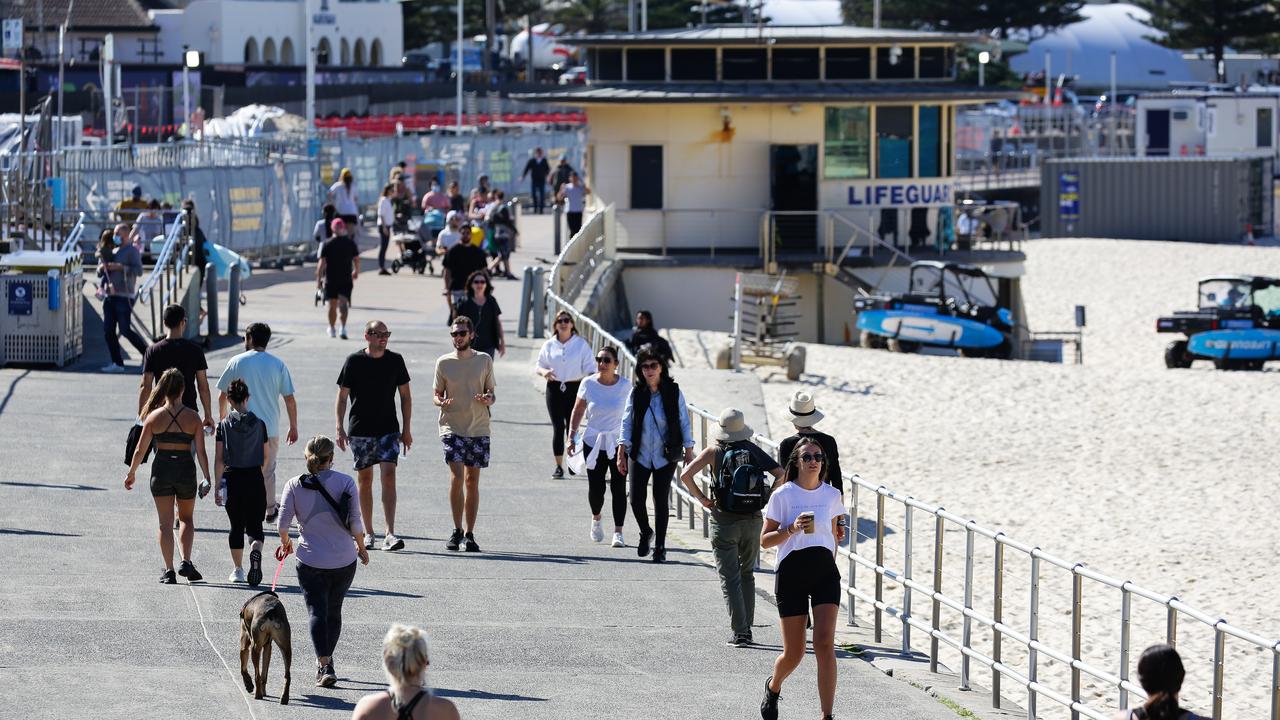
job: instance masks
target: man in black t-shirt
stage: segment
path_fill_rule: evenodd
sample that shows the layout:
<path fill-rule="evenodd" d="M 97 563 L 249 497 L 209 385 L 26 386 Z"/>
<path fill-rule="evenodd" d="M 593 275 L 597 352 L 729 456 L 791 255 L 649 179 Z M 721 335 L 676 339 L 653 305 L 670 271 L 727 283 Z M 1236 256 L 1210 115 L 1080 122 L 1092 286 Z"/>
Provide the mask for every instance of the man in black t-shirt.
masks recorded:
<path fill-rule="evenodd" d="M 551 170 L 548 162 L 544 155 L 541 146 L 534 149 L 534 155 L 527 162 L 521 176 L 522 181 L 526 175 L 530 177 L 531 198 L 536 214 L 542 214 L 545 206 L 546 188 Z"/>
<path fill-rule="evenodd" d="M 201 408 L 197 406 L 197 395 L 203 411 L 203 426 L 212 429 L 215 423 L 211 411 L 211 397 L 207 379 L 207 363 L 202 347 L 184 337 L 187 325 L 186 313 L 182 305 L 172 304 L 163 309 L 162 320 L 167 332 L 166 337 L 151 345 L 144 354 L 143 370 L 138 401 L 138 414 L 142 412 L 155 384 L 166 369 L 175 368 L 182 373 L 184 381 L 183 405 L 199 412 Z"/>
<path fill-rule="evenodd" d="M 365 337 L 368 347 L 347 357 L 337 381 L 339 387 L 336 404 L 337 424 L 336 443 L 343 452 L 349 443 L 353 452 L 365 531 L 364 546 L 371 549 L 375 542 L 372 520 L 372 491 L 373 465 L 379 466 L 386 531 L 383 550 L 392 551 L 402 549 L 405 543 L 394 535 L 396 465 L 402 443 L 407 454 L 412 444 L 410 428 L 412 412 L 409 375 L 402 355 L 386 349 L 390 333 L 383 322 L 375 320 L 366 324 Z M 344 426 L 348 396 L 351 400 L 350 432 Z M 395 398 L 399 394 L 402 423 L 397 422 Z"/>
<path fill-rule="evenodd" d="M 346 324 L 354 283 L 359 273 L 359 250 L 353 238 L 348 234 L 345 222 L 339 217 L 332 221 L 333 236 L 323 245 L 316 273 L 317 287 L 322 288 L 328 307 L 328 337 L 335 337 L 335 321 L 341 319 L 337 336 L 347 339 Z"/>
<path fill-rule="evenodd" d="M 470 242 L 470 234 L 468 226 L 463 226 L 462 239 L 446 252 L 442 262 L 443 270 L 443 278 L 449 295 L 451 310 L 466 298 L 466 282 L 471 273 L 487 268 L 487 257 L 483 250 Z"/>

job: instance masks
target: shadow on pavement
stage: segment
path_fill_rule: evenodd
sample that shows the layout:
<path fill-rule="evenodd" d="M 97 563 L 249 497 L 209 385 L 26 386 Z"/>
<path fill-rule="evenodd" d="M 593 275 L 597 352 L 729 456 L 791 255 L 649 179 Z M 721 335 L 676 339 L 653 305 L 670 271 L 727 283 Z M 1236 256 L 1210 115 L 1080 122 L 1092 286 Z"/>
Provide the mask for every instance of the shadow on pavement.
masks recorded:
<path fill-rule="evenodd" d="M 0 481 L 0 485 L 27 488 L 52 489 L 83 491 L 105 491 L 106 488 L 77 484 L 40 483 L 8 481 Z"/>
<path fill-rule="evenodd" d="M 437 697 L 446 698 L 457 698 L 481 700 L 519 701 L 530 702 L 547 702 L 547 698 L 534 697 L 512 694 L 491 693 L 477 690 L 454 690 L 438 688 L 432 691 Z"/>
<path fill-rule="evenodd" d="M 12 528 L 0 528 L 0 535 L 13 535 L 27 537 L 82 537 L 78 534 L 56 532 L 35 530 L 27 530 Z"/>

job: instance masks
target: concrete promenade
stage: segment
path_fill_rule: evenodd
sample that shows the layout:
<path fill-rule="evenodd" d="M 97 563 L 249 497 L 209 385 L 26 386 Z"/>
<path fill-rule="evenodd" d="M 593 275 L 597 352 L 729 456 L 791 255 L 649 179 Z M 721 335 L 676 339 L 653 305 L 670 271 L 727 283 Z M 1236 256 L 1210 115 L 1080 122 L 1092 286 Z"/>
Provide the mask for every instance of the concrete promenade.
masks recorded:
<path fill-rule="evenodd" d="M 389 347 L 406 356 L 415 394 L 414 449 L 400 464 L 398 528 L 407 548 L 397 554 L 373 550 L 345 603 L 343 634 L 334 658 L 340 680 L 336 689 L 314 689 L 314 660 L 291 558 L 279 578 L 295 637 L 293 701 L 288 707 L 250 699 L 238 680 L 238 611 L 252 589 L 224 583 L 230 567 L 226 546 L 227 517 L 210 497 L 197 503 L 195 561 L 207 582 L 160 586 L 155 514 L 144 468 L 134 491 L 124 491 L 123 443 L 136 404 L 138 357 L 129 357 L 130 375 L 100 375 L 106 352 L 93 317 L 86 358 L 66 371 L 0 368 L 0 578 L 0 718 L 346 718 L 358 697 L 385 687 L 380 665 L 381 638 L 394 620 L 421 625 L 432 635 L 431 683 L 469 718 L 753 718 L 780 642 L 774 605 L 758 601 L 754 649 L 726 648 L 727 616 L 700 534 L 677 533 L 669 542 L 669 563 L 657 567 L 626 550 L 589 542 L 585 479 L 550 479 L 549 423 L 528 360 L 542 341 L 515 337 L 519 282 L 497 281 L 508 340 L 508 356 L 496 363 L 498 401 L 493 409 L 493 463 L 483 474 L 478 556 L 444 550 L 451 523 L 431 390 L 433 360 L 449 348 L 439 276 L 377 276 L 372 253 L 366 251 L 347 342 L 325 337 L 323 312 L 312 304 L 314 266 L 254 275 L 240 322 L 267 321 L 275 332 L 269 349 L 289 363 L 297 389 L 302 443 L 281 451 L 281 478 L 300 473 L 305 438 L 334 432 L 335 378 L 346 354 L 360 348 L 363 322 L 381 318 L 393 333 Z M 925 694 L 851 657 L 841 660 L 837 716 L 865 720 L 955 718 L 954 713 Z M 782 718 L 818 718 L 814 665 L 810 656 L 783 689 Z M 525 217 L 525 242 L 515 268 L 551 257 L 549 220 Z M 228 339 L 208 354 L 211 384 L 241 343 Z M 284 675 L 276 653 L 267 692 L 276 699 Z M 760 588 L 772 590 L 772 575 L 759 575 Z M 637 534 L 629 517 L 625 537 L 633 544 Z M 375 504 L 375 526 L 382 531 L 380 505 Z M 335 467 L 351 472 L 348 454 Z"/>

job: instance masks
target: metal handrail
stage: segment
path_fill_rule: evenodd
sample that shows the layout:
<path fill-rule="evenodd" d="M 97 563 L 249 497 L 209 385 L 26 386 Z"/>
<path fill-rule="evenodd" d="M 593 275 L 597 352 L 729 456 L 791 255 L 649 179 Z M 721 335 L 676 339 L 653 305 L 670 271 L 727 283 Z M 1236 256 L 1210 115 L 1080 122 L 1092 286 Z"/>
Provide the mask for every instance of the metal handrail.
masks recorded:
<path fill-rule="evenodd" d="M 86 212 L 79 212 L 77 221 L 67 236 L 63 244 L 59 249 L 59 253 L 64 254 L 72 252 L 78 249 L 78 244 L 85 229 Z"/>
<path fill-rule="evenodd" d="M 931 671 L 938 671 L 940 647 L 944 644 L 961 654 L 960 688 L 969 689 L 973 660 L 991 670 L 992 706 L 1001 708 L 1003 680 L 1013 681 L 1026 691 L 1025 709 L 1028 720 L 1038 718 L 1037 701 L 1041 696 L 1069 710 L 1072 716 L 1106 720 L 1113 715 L 1083 699 L 1083 679 L 1086 675 L 1116 692 L 1119 708 L 1127 707 L 1131 698 L 1145 699 L 1143 689 L 1130 679 L 1132 611 L 1134 597 L 1162 605 L 1166 613 L 1165 641 L 1176 645 L 1180 617 L 1184 616 L 1214 630 L 1212 719 L 1221 720 L 1225 672 L 1226 638 L 1230 636 L 1271 654 L 1270 719 L 1280 720 L 1280 639 L 1262 636 L 1184 603 L 1179 599 L 1094 570 L 1083 563 L 1064 559 L 949 511 L 850 473 L 842 475 L 850 491 L 848 511 L 852 520 L 848 548 L 838 547 L 838 554 L 847 560 L 847 624 L 856 625 L 856 600 L 868 603 L 874 611 L 874 638 L 881 643 L 885 615 L 901 623 L 901 652 L 913 653 L 913 628 L 924 634 Z M 1084 581 L 1121 592 L 1121 629 L 1118 672 L 1108 671 L 1082 660 Z M 1040 582 L 1044 565 L 1072 573 L 1072 648 L 1068 651 L 1047 643 L 1039 636 L 1041 608 Z M 1003 619 L 1005 550 L 1017 552 L 1030 560 L 1028 627 L 1022 632 Z M 558 294 L 552 286 L 545 295 L 548 313 L 568 312 L 574 319 L 579 332 L 595 351 L 607 343 L 618 349 L 620 376 L 632 377 L 636 358 L 621 341 Z M 974 610 L 974 567 L 978 537 L 991 542 L 995 560 L 993 612 L 989 614 Z M 944 593 L 942 581 L 946 567 L 943 550 L 948 525 L 964 530 L 965 538 L 963 598 Z M 916 512 L 933 516 L 933 570 L 929 585 L 913 578 L 911 557 Z M 902 567 L 892 568 L 885 559 L 885 514 L 888 501 L 901 505 L 905 534 Z M 858 553 L 859 501 L 861 492 L 871 492 L 875 499 L 875 558 Z M 673 483 L 672 501 L 679 521 L 688 507 L 688 527 L 694 530 L 696 514 L 701 514 L 703 537 L 709 537 L 709 512 L 679 483 Z M 1070 690 L 1051 687 L 1039 678 L 1040 655 L 1070 668 Z M 700 430 L 702 448 L 709 444 L 709 430 L 718 423 L 718 417 L 690 402 L 687 409 Z M 1003 661 L 1002 640 L 1008 640 L 1023 647 L 1028 657 L 1025 672 Z M 942 628 L 941 614 L 943 607 L 961 614 L 963 623 L 959 639 Z M 993 632 L 992 649 L 989 654 L 973 646 L 973 622 Z M 916 593 L 932 606 L 928 622 L 916 618 L 912 608 Z M 902 599 L 899 605 L 885 599 L 885 579 L 901 585 Z M 580 232 L 564 250 L 569 254 L 577 243 L 590 243 L 594 238 Z M 762 446 L 776 451 L 778 443 L 757 433 L 753 439 Z M 872 582 L 859 584 L 858 567 L 871 571 Z M 1183 663 L 1189 666 L 1201 659 L 1184 654 Z M 711 475 L 705 469 L 701 478 L 704 488 Z"/>

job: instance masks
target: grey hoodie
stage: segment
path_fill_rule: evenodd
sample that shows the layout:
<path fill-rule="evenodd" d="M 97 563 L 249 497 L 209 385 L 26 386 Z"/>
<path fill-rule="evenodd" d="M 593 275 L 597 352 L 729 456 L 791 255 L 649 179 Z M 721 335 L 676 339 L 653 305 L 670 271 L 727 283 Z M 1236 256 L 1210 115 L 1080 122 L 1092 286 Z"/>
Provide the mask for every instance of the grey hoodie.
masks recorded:
<path fill-rule="evenodd" d="M 216 431 L 216 440 L 224 444 L 223 464 L 228 468 L 260 468 L 264 460 L 264 444 L 267 440 L 266 425 L 252 412 L 241 413 L 233 410 L 218 425 Z"/>

